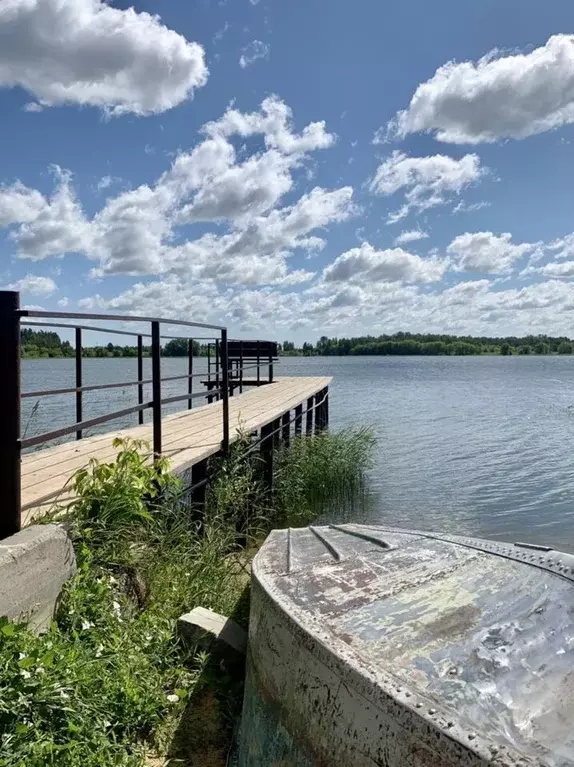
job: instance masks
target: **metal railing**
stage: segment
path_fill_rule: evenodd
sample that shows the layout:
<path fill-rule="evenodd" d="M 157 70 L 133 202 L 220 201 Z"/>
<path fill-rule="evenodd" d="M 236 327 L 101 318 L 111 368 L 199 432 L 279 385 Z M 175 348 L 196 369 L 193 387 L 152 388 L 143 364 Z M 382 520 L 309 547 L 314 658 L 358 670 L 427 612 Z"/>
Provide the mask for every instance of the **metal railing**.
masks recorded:
<path fill-rule="evenodd" d="M 137 413 L 139 425 L 144 424 L 144 410 L 152 410 L 152 438 L 154 455 L 162 456 L 162 406 L 187 401 L 190 410 L 194 399 L 222 400 L 222 435 L 221 450 L 227 454 L 230 442 L 229 399 L 237 385 L 243 389 L 243 343 L 260 344 L 267 350 L 277 347 L 267 342 L 230 342 L 224 326 L 154 317 L 27 310 L 20 308 L 19 292 L 0 291 L 0 357 L 2 368 L 0 375 L 0 400 L 4 411 L 3 423 L 0 429 L 0 489 L 2 500 L 0 515 L 0 540 L 21 529 L 21 459 L 23 450 L 75 433 L 77 440 L 83 439 L 85 430 Z M 21 392 L 21 326 L 53 327 L 75 332 L 75 386 Z M 127 336 L 137 338 L 137 379 L 103 384 L 84 385 L 83 352 L 86 331 Z M 21 399 L 54 396 L 75 393 L 75 422 L 31 437 L 21 438 Z M 137 387 L 137 404 L 93 418 L 84 419 L 84 394 L 94 391 Z M 187 340 L 188 369 L 186 374 L 162 377 L 161 370 L 162 352 L 161 341 L 175 338 Z M 205 373 L 194 373 L 194 341 L 207 341 L 208 354 L 212 344 L 217 352 L 215 366 L 208 357 L 208 378 L 202 382 L 207 390 L 194 392 L 192 380 L 205 378 Z M 217 336 L 162 336 L 161 325 L 217 331 Z M 150 333 L 83 324 L 88 320 L 94 321 L 149 324 Z M 162 383 L 187 380 L 187 393 L 166 397 L 162 395 Z M 269 381 L 273 380 L 271 351 L 267 357 L 257 358 L 252 367 L 257 367 L 257 385 L 261 382 L 260 367 L 269 365 Z M 151 377 L 144 378 L 144 339 L 151 339 Z M 237 367 L 235 356 L 230 362 L 228 351 L 238 345 L 241 350 L 241 365 Z M 145 401 L 145 385 L 151 385 L 151 399 Z"/>

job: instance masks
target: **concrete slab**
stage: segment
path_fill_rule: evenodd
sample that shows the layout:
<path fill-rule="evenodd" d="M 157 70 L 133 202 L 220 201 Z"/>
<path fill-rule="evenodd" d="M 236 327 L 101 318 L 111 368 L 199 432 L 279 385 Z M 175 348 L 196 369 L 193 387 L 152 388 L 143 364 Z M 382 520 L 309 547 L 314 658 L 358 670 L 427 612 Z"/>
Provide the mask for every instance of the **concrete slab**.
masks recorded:
<path fill-rule="evenodd" d="M 56 525 L 36 525 L 24 529 L 15 535 L 0 541 L 0 616 L 6 616 L 12 620 L 27 620 L 32 630 L 41 631 L 48 628 L 53 618 L 55 607 L 64 583 L 76 573 L 76 563 L 72 543 L 63 529 Z"/>
<path fill-rule="evenodd" d="M 247 632 L 233 620 L 202 607 L 198 607 L 179 618 L 177 624 L 178 633 L 183 640 L 191 644 L 196 644 L 206 649 L 210 649 L 215 645 L 219 650 L 226 652 L 230 648 L 237 653 L 244 655 L 246 651 L 247 639 Z"/>

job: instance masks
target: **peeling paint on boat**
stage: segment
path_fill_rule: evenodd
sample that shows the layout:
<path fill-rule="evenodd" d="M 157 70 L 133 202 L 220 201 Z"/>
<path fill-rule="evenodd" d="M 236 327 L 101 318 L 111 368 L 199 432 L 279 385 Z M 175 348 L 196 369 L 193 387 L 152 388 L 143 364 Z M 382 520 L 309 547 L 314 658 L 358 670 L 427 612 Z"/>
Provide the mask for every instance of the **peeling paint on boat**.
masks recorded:
<path fill-rule="evenodd" d="M 380 527 L 346 525 L 273 532 L 254 560 L 247 680 L 238 752 L 239 767 L 308 767 L 320 765 L 400 767 L 458 767 L 474 765 L 568 767 L 574 765 L 574 556 L 542 549 Z"/>

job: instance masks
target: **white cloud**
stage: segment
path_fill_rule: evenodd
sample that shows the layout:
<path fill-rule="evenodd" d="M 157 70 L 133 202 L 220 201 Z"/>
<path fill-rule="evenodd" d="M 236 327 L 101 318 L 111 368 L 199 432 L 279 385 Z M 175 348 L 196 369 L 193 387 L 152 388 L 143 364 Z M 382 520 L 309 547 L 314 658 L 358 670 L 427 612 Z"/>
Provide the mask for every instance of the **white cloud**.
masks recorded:
<path fill-rule="evenodd" d="M 403 231 L 400 235 L 395 238 L 394 243 L 395 245 L 399 246 L 418 241 L 425 239 L 429 237 L 428 233 L 421 230 L 412 230 L 408 231 Z"/>
<path fill-rule="evenodd" d="M 476 63 L 469 61 L 458 63 L 452 61 L 439 68 L 431 79 L 418 86 L 407 109 L 400 112 L 388 127 L 390 134 L 403 138 L 411 133 L 430 132 L 440 141 L 459 144 L 489 142 L 507 138 L 520 139 L 574 122 L 574 35 L 558 34 L 550 38 L 545 45 L 528 53 L 504 56 L 495 49 Z"/>
<path fill-rule="evenodd" d="M 301 154 L 330 147 L 335 143 L 336 135 L 327 133 L 324 121 L 311 123 L 305 127 L 301 134 L 295 134 L 292 129 L 292 110 L 275 95 L 264 99 L 258 112 L 244 113 L 230 107 L 220 119 L 206 124 L 203 129 L 204 133 L 211 137 L 228 137 L 234 135 L 245 137 L 260 134 L 264 136 L 267 147 L 277 149 L 284 154 Z"/>
<path fill-rule="evenodd" d="M 475 212 L 484 208 L 491 206 L 491 203 L 487 201 L 480 201 L 475 203 L 469 204 L 462 200 L 451 210 L 452 214 Z"/>
<path fill-rule="evenodd" d="M 447 253 L 454 258 L 456 270 L 476 273 L 497 274 L 506 274 L 511 273 L 516 262 L 524 255 L 533 251 L 539 247 L 540 243 L 530 243 L 512 244 L 512 234 L 506 233 L 499 235 L 488 232 L 467 233 L 456 237 L 447 248 Z"/>
<path fill-rule="evenodd" d="M 407 216 L 412 210 L 421 211 L 446 203 L 456 194 L 460 194 L 465 188 L 481 179 L 488 171 L 481 166 L 479 157 L 474 154 L 465 155 L 459 160 L 443 155 L 437 155 L 422 157 L 411 157 L 401 151 L 394 151 L 390 156 L 383 160 L 370 183 L 370 190 L 376 194 L 389 196 L 404 190 L 405 204 L 397 211 L 389 215 L 388 223 L 393 223 Z"/>
<path fill-rule="evenodd" d="M 189 152 L 182 152 L 156 181 L 108 198 L 104 206 L 89 219 L 74 195 L 70 174 L 56 169 L 56 192 L 49 198 L 18 183 L 0 189 L 0 226 L 11 228 L 10 236 L 18 247 L 18 257 L 38 260 L 67 253 L 81 253 L 97 263 L 90 275 L 98 278 L 108 274 L 141 275 L 187 274 L 198 280 L 211 280 L 227 284 L 260 285 L 291 285 L 309 281 L 314 273 L 304 270 L 291 270 L 288 259 L 297 248 L 313 253 L 326 245 L 320 231 L 357 213 L 351 186 L 329 191 L 316 186 L 288 205 L 280 206 L 282 197 L 295 187 L 295 171 L 303 166 L 311 151 L 331 146 L 335 138 L 326 132 L 324 123 L 313 123 L 298 134 L 293 131 L 291 111 L 275 97 L 264 101 L 260 112 L 246 114 L 229 109 L 220 120 L 204 127 L 202 140 Z M 229 137 L 238 132 L 242 135 L 262 134 L 266 147 L 241 161 Z M 213 222 L 227 227 L 195 238 L 190 233 L 189 224 Z M 97 186 L 108 189 L 114 179 L 106 175 Z"/>
<path fill-rule="evenodd" d="M 57 290 L 57 286 L 52 278 L 28 274 L 23 278 L 7 286 L 7 290 L 19 291 L 23 293 L 28 293 L 32 295 L 39 295 L 46 296 L 50 295 Z"/>
<path fill-rule="evenodd" d="M 551 262 L 539 267 L 530 266 L 521 273 L 525 276 L 532 274 L 537 274 L 558 279 L 562 278 L 567 279 L 574 277 L 574 261 L 555 262 Z"/>
<path fill-rule="evenodd" d="M 368 243 L 363 243 L 360 247 L 354 248 L 342 254 L 324 270 L 323 277 L 326 282 L 346 282 L 369 283 L 385 281 L 390 282 L 427 283 L 439 282 L 443 277 L 449 262 L 434 257 L 424 258 L 406 252 L 400 248 L 378 251 Z"/>
<path fill-rule="evenodd" d="M 24 105 L 22 109 L 26 112 L 31 113 L 36 113 L 41 112 L 45 109 L 42 105 L 36 102 L 29 102 Z"/>
<path fill-rule="evenodd" d="M 242 54 L 239 60 L 240 67 L 244 69 L 255 63 L 257 60 L 262 59 L 268 60 L 270 53 L 270 47 L 269 45 L 258 40 L 254 40 L 242 49 Z"/>
<path fill-rule="evenodd" d="M 72 104 L 97 106 L 111 114 L 134 113 L 140 115 L 159 113 L 172 108 L 191 96 L 194 89 L 204 85 L 208 75 L 202 47 L 161 24 L 158 16 L 137 12 L 132 8 L 121 10 L 98 0 L 5 0 L 0 6 L 0 87 L 21 86 L 37 98 L 41 106 Z"/>
<path fill-rule="evenodd" d="M 60 299 L 57 301 L 58 307 L 63 309 L 67 307 L 69 303 L 69 298 L 64 296 Z"/>

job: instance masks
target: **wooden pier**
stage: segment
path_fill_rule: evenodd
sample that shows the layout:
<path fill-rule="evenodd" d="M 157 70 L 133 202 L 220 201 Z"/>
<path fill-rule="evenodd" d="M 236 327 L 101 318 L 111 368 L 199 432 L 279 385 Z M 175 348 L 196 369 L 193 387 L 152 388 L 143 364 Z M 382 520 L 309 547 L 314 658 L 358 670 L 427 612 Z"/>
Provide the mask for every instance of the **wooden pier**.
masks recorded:
<path fill-rule="evenodd" d="M 184 492 L 201 505 L 209 479 L 207 462 L 211 456 L 228 454 L 231 444 L 243 434 L 259 438 L 249 449 L 261 449 L 264 481 L 271 487 L 273 476 L 273 447 L 282 440 L 287 443 L 292 432 L 309 434 L 328 425 L 328 377 L 274 378 L 274 364 L 278 358 L 277 342 L 257 340 L 229 340 L 226 327 L 181 319 L 20 309 L 20 295 L 14 291 L 0 291 L 0 358 L 2 362 L 0 393 L 3 417 L 0 432 L 0 540 L 10 537 L 43 513 L 72 501 L 71 478 L 93 459 L 111 462 L 117 454 L 112 442 L 116 437 L 143 440 L 151 446 L 150 460 L 162 457 L 168 458 L 173 472 L 184 477 Z M 75 384 L 36 392 L 21 387 L 21 326 L 55 327 L 74 331 Z M 131 337 L 137 362 L 137 379 L 86 385 L 83 367 L 85 335 L 92 332 L 117 334 Z M 24 399 L 74 395 L 72 422 L 62 423 L 59 417 L 49 431 L 29 436 L 21 436 L 21 406 Z M 91 418 L 84 418 L 84 398 L 94 391 L 124 389 L 135 390 L 131 405 Z M 188 361 L 179 375 L 162 375 L 163 341 L 176 338 Z M 127 418 L 136 418 L 139 425 L 89 436 L 89 431 L 120 419 L 124 424 Z M 150 339 L 151 378 L 144 378 L 144 339 Z M 183 392 L 167 397 L 162 391 L 163 383 L 181 381 Z M 199 351 L 207 357 L 207 371 L 194 372 L 194 359 Z M 179 402 L 184 411 L 166 416 L 164 408 Z M 179 329 L 180 335 L 165 335 L 171 326 Z M 87 324 L 91 322 L 118 323 L 113 327 Z M 151 413 L 150 423 L 145 424 L 145 410 Z M 151 388 L 151 399 L 144 396 Z"/>
<path fill-rule="evenodd" d="M 241 435 L 256 432 L 262 437 L 267 429 L 267 439 L 272 439 L 274 431 L 285 440 L 292 433 L 308 432 L 310 428 L 323 425 L 327 417 L 327 392 L 331 379 L 326 377 L 284 377 L 229 398 L 230 443 Z M 153 444 L 153 424 L 150 423 L 68 442 L 24 455 L 21 469 L 22 524 L 26 525 L 35 517 L 48 510 L 57 502 L 64 503 L 72 497 L 68 482 L 77 470 L 87 465 L 90 460 L 111 461 L 116 453 L 112 444 L 114 438 L 119 437 L 145 440 Z M 166 416 L 162 419 L 162 454 L 169 459 L 173 472 L 180 475 L 195 467 L 204 468 L 205 460 L 220 452 L 223 438 L 222 400 L 190 410 Z"/>

